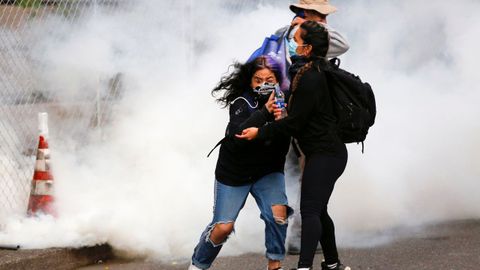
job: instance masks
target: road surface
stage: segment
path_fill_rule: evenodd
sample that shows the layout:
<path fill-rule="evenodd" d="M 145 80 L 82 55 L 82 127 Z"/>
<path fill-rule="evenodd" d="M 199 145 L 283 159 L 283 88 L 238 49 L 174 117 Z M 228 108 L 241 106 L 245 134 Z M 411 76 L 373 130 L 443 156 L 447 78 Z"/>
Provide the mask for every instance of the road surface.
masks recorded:
<path fill-rule="evenodd" d="M 342 260 L 355 270 L 480 270 L 480 220 L 468 220 L 433 226 L 420 232 L 411 234 L 406 237 L 384 245 L 370 248 L 348 248 L 339 250 Z M 116 260 L 79 269 L 84 270 L 178 270 L 187 268 L 189 262 L 152 262 L 136 261 L 124 262 Z M 262 254 L 245 254 L 240 256 L 230 257 L 221 257 L 217 259 L 211 269 L 216 270 L 265 270 L 265 260 Z M 296 266 L 298 256 L 287 256 L 284 265 L 286 270 Z M 319 269 L 322 256 L 317 255 L 314 270 Z"/>

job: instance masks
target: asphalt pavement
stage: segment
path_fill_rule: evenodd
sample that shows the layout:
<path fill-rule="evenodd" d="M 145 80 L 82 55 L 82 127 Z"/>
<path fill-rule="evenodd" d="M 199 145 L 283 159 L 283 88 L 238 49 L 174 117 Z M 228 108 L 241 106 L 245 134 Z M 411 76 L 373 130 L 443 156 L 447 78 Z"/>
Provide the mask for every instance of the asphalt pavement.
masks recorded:
<path fill-rule="evenodd" d="M 453 222 L 447 224 L 433 225 L 405 236 L 401 239 L 379 246 L 368 248 L 348 248 L 339 250 L 342 261 L 354 270 L 480 270 L 480 220 L 469 220 Z M 177 270 L 181 269 L 186 270 L 189 262 L 179 262 L 175 261 L 167 262 L 123 261 L 116 260 L 79 269 L 84 270 Z M 217 259 L 211 269 L 216 270 L 265 270 L 265 257 L 261 254 L 246 254 L 241 256 L 229 257 L 221 257 Z M 298 256 L 289 255 L 284 262 L 285 270 L 296 266 Z M 322 256 L 317 255 L 314 270 L 319 269 Z"/>
<path fill-rule="evenodd" d="M 341 248 L 339 251 L 342 261 L 354 270 L 480 270 L 480 220 L 468 220 L 430 226 L 421 230 L 411 231 L 394 241 L 383 245 L 366 248 Z M 127 261 L 112 258 L 112 251 L 107 245 L 94 247 L 87 247 L 80 249 L 54 249 L 9 251 L 11 250 L 0 250 L 0 270 L 35 269 L 61 270 L 65 269 L 100 270 L 186 270 L 188 266 L 188 261 L 165 261 L 161 262 L 137 260 Z M 211 270 L 265 270 L 265 259 L 263 254 L 245 254 L 240 256 L 228 257 L 219 257 L 214 263 Z M 289 255 L 284 262 L 285 270 L 296 266 L 298 256 Z M 320 269 L 321 255 L 316 255 L 314 270 Z"/>
<path fill-rule="evenodd" d="M 87 266 L 113 257 L 113 253 L 111 247 L 107 245 L 98 245 L 100 246 L 95 246 L 72 249 L 68 248 L 33 249 L 8 250 L 0 248 L 0 270 L 64 270 L 77 269 L 83 266 Z"/>

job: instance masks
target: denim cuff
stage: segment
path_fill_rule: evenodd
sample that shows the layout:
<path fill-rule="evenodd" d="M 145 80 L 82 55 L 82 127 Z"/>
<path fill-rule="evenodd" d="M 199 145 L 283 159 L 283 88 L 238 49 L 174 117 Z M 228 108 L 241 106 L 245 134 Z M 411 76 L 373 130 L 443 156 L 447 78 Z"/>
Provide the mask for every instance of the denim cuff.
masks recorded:
<path fill-rule="evenodd" d="M 197 267 L 201 269 L 206 269 L 210 268 L 211 264 L 203 264 L 198 262 L 194 259 L 192 259 L 192 264 Z"/>
<path fill-rule="evenodd" d="M 270 260 L 278 260 L 280 261 L 284 260 L 285 256 L 285 254 L 276 254 L 268 253 L 267 251 L 266 256 L 266 258 Z"/>

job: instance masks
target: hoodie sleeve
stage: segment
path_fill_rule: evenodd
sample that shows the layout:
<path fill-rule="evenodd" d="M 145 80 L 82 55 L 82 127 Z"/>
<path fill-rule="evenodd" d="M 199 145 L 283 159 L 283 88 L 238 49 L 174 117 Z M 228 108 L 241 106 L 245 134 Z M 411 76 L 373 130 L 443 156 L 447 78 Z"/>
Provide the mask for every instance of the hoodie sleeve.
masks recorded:
<path fill-rule="evenodd" d="M 324 76 L 319 76 L 318 72 L 305 72 L 305 73 L 300 80 L 297 89 L 292 94 L 292 98 L 290 103 L 291 109 L 288 113 L 288 116 L 280 120 L 269 123 L 269 124 L 259 128 L 257 139 L 266 140 L 270 139 L 279 134 L 283 136 L 297 136 L 299 133 L 307 123 L 311 114 L 315 110 L 322 93 L 321 89 L 327 89 L 326 80 Z"/>
<path fill-rule="evenodd" d="M 332 58 L 337 57 L 343 54 L 348 51 L 350 47 L 348 42 L 345 37 L 344 37 L 338 32 L 330 26 L 327 24 L 321 24 L 328 30 L 330 38 L 330 42 L 326 57 L 328 58 Z"/>
<path fill-rule="evenodd" d="M 242 146 L 250 142 L 245 140 L 236 138 L 234 134 L 240 134 L 245 128 L 252 127 L 260 127 L 264 126 L 267 122 L 273 120 L 273 116 L 268 111 L 264 105 L 260 110 L 256 110 L 251 114 L 246 101 L 242 99 L 239 99 L 231 104 L 229 109 L 230 113 L 230 120 L 228 124 L 225 136 L 230 142 L 237 146 Z"/>

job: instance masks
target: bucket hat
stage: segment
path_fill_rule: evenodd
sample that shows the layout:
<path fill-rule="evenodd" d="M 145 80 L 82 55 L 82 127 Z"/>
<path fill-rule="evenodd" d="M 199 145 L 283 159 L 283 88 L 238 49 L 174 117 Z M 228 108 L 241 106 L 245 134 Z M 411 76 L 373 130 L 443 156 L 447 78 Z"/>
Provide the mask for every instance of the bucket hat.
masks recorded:
<path fill-rule="evenodd" d="M 310 10 L 314 10 L 322 14 L 327 15 L 332 13 L 336 11 L 338 9 L 337 8 L 331 5 L 330 5 L 328 0 L 299 0 L 299 4 L 291 4 L 290 7 L 291 10 L 296 13 L 299 9 Z"/>

